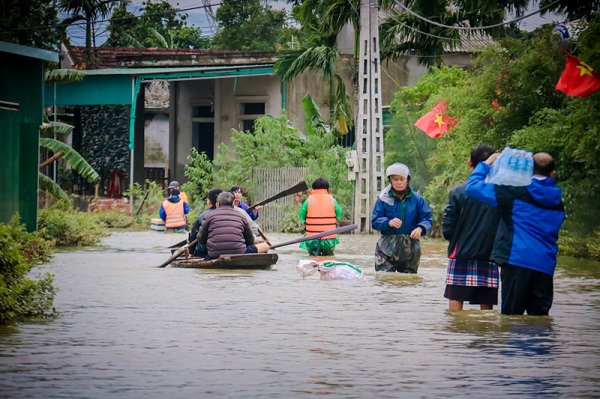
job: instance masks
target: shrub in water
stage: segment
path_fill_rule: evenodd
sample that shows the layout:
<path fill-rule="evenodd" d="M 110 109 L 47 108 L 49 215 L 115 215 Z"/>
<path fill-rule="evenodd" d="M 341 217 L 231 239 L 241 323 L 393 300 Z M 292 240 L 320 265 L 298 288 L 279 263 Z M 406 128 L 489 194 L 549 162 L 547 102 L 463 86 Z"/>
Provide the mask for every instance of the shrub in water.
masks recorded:
<path fill-rule="evenodd" d="M 23 238 L 27 235 L 22 226 L 15 228 L 11 226 L 0 224 L 0 324 L 5 324 L 12 321 L 35 317 L 48 317 L 55 314 L 53 302 L 56 291 L 52 284 L 53 276 L 49 273 L 39 276 L 37 281 L 26 278 L 32 267 L 24 253 L 24 247 L 15 237 Z"/>
<path fill-rule="evenodd" d="M 108 234 L 104 228 L 94 215 L 90 213 L 79 212 L 69 209 L 61 209 L 57 207 L 53 207 L 40 210 L 38 225 L 40 233 L 49 238 L 54 240 L 57 246 L 79 246 L 94 245 L 98 243 L 102 238 Z"/>

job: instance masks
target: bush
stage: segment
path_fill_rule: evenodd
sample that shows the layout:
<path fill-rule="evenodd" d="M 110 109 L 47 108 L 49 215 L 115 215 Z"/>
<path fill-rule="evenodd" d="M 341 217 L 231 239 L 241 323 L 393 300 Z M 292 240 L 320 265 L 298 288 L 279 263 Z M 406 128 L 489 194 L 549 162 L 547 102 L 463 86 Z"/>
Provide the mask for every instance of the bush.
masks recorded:
<path fill-rule="evenodd" d="M 53 303 L 56 291 L 52 284 L 53 276 L 48 273 L 38 277 L 37 282 L 26 277 L 32 268 L 25 253 L 26 248 L 20 240 L 31 238 L 32 242 L 39 243 L 40 237 L 25 232 L 23 226 L 14 227 L 9 225 L 0 224 L 0 324 L 5 324 L 12 321 L 35 317 L 49 317 L 55 314 Z M 32 258 L 39 259 L 39 255 Z"/>
<path fill-rule="evenodd" d="M 78 212 L 71 209 L 66 209 L 58 207 L 52 207 L 40 210 L 39 215 L 38 227 L 40 234 L 54 241 L 57 246 L 78 246 L 95 245 L 104 237 L 109 235 L 93 213 L 88 213 Z"/>
<path fill-rule="evenodd" d="M 302 233 L 304 230 L 304 223 L 300 221 L 298 216 L 299 206 L 291 207 L 287 206 L 285 210 L 285 214 L 283 218 L 279 222 L 279 230 L 284 233 Z"/>
<path fill-rule="evenodd" d="M 95 213 L 97 219 L 104 227 L 111 228 L 127 228 L 132 226 L 135 222 L 134 218 L 125 214 L 121 212 L 113 211 L 108 211 L 106 212 L 101 212 Z"/>

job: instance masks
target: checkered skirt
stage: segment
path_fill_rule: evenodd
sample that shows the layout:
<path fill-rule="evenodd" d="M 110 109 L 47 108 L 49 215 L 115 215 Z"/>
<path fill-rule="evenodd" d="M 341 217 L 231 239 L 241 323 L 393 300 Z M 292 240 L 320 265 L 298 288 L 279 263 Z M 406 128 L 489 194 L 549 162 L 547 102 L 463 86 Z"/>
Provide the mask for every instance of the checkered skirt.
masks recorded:
<path fill-rule="evenodd" d="M 446 281 L 447 285 L 482 287 L 498 288 L 499 284 L 499 273 L 497 264 L 492 262 L 477 260 L 465 260 L 449 259 Z"/>

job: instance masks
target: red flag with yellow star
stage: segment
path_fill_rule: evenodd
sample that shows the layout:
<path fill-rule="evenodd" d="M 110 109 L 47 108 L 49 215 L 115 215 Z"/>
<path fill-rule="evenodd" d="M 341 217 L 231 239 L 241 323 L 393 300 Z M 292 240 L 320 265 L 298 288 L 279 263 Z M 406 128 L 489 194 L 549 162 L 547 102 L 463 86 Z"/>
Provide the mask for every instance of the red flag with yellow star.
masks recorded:
<path fill-rule="evenodd" d="M 572 55 L 567 53 L 566 66 L 558 82 L 555 87 L 556 90 L 559 90 L 570 96 L 575 96 L 586 97 L 599 89 L 600 89 L 600 79 L 599 74 L 588 65 Z"/>
<path fill-rule="evenodd" d="M 442 100 L 435 105 L 432 110 L 427 113 L 414 123 L 414 125 L 425 132 L 429 136 L 432 138 L 437 138 L 441 136 L 459 121 L 445 114 L 447 110 L 447 103 Z"/>

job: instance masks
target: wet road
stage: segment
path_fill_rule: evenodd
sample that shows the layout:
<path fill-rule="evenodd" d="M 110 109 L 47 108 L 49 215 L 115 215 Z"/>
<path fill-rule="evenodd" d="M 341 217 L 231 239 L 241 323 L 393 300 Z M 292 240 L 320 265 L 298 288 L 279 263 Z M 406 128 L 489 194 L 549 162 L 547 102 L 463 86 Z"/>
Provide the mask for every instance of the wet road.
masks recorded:
<path fill-rule="evenodd" d="M 336 251 L 337 259 L 355 264 L 367 273 L 366 281 L 321 281 L 317 274 L 303 279 L 296 271 L 297 262 L 307 256 L 296 245 L 276 249 L 281 258 L 272 271 L 209 271 L 156 267 L 170 255 L 165 247 L 181 240 L 183 235 L 145 232 L 118 232 L 105 239 L 100 247 L 59 253 L 52 262 L 34 270 L 54 273 L 59 291 L 54 304 L 61 315 L 56 319 L 0 328 L 0 398 L 301 398 L 316 397 L 343 398 L 454 397 L 583 398 L 600 397 L 600 264 L 562 258 L 555 281 L 555 301 L 550 317 L 501 317 L 497 311 L 470 310 L 457 313 L 446 312 L 447 302 L 443 295 L 446 261 L 445 242 L 432 240 L 423 242 L 423 256 L 418 275 L 376 274 L 373 268 L 373 251 L 377 236 L 344 235 Z M 273 244 L 293 239 L 294 235 L 268 234 Z"/>

